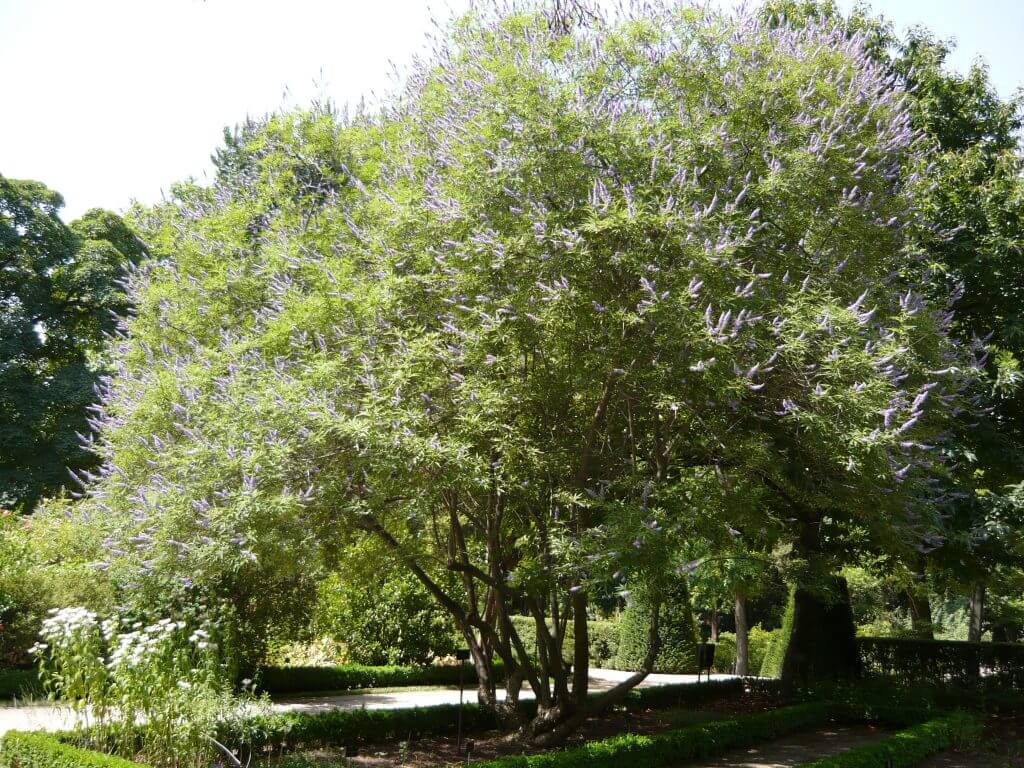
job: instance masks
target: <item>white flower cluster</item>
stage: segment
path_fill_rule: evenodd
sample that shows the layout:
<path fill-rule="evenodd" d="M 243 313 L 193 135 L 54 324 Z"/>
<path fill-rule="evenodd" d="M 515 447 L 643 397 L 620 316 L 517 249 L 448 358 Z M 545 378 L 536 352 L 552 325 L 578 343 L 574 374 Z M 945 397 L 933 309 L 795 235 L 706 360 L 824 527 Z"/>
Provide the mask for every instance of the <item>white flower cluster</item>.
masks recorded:
<path fill-rule="evenodd" d="M 116 644 L 111 652 L 107 666 L 111 669 L 122 666 L 139 667 L 164 651 L 176 632 L 185 628 L 185 622 L 173 621 L 166 618 L 143 628 L 139 622 L 133 625 L 132 631 L 116 635 Z"/>
<path fill-rule="evenodd" d="M 165 618 L 147 626 L 140 622 L 132 623 L 127 631 L 121 631 L 121 624 L 116 618 L 109 618 L 99 621 L 96 613 L 80 607 L 50 610 L 50 615 L 43 623 L 41 634 L 44 641 L 33 646 L 29 651 L 38 656 L 51 647 L 68 649 L 80 639 L 98 632 L 104 642 L 93 650 L 99 661 L 112 671 L 118 668 L 137 668 L 154 661 L 177 644 L 175 635 L 186 629 L 186 623 Z M 188 642 L 198 650 L 204 651 L 216 649 L 209 632 L 203 629 L 195 629 L 188 638 Z M 102 659 L 101 645 L 110 649 L 108 658 Z"/>
<path fill-rule="evenodd" d="M 50 610 L 48 618 L 43 621 L 41 634 L 45 639 L 58 640 L 84 630 L 91 630 L 97 626 L 97 614 L 82 607 L 70 607 Z"/>

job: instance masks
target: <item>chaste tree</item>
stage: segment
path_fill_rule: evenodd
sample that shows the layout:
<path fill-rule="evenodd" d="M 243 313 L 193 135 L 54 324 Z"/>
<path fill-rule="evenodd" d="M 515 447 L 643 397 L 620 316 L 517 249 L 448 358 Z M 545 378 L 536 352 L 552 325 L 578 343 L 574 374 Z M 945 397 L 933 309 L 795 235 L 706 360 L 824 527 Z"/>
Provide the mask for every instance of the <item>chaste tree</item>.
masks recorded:
<path fill-rule="evenodd" d="M 218 155 L 220 174 L 211 188 L 182 184 L 167 204 L 135 213 L 155 257 L 129 279 L 136 315 L 124 321 L 96 430 L 102 469 L 87 478 L 78 511 L 109 530 L 107 556 L 95 564 L 146 601 L 175 587 L 229 601 L 252 629 L 275 600 L 295 606 L 318 552 L 356 534 L 375 537 L 454 619 L 479 675 L 479 699 L 537 744 L 558 741 L 644 679 L 658 652 L 659 608 L 651 608 L 647 656 L 627 680 L 596 697 L 588 696 L 588 613 L 591 595 L 611 584 L 657 596 L 686 566 L 675 555 L 716 509 L 736 535 L 773 540 L 782 530 L 807 570 L 826 569 L 829 537 L 899 546 L 935 530 L 927 477 L 942 470 L 930 445 L 973 381 L 971 350 L 949 337 L 949 308 L 931 304 L 915 290 L 926 267 L 919 243 L 935 236 L 917 206 L 929 182 L 927 141 L 912 129 L 903 81 L 867 56 L 863 40 L 826 21 L 794 27 L 674 5 L 640 5 L 607 18 L 594 8 L 573 25 L 554 24 L 539 5 L 472 12 L 439 37 L 383 111 L 348 119 L 322 107 L 249 125 Z M 525 647 L 509 616 L 525 608 L 536 621 L 537 648 Z M 523 723 L 515 706 L 524 685 L 538 698 L 537 717 Z"/>

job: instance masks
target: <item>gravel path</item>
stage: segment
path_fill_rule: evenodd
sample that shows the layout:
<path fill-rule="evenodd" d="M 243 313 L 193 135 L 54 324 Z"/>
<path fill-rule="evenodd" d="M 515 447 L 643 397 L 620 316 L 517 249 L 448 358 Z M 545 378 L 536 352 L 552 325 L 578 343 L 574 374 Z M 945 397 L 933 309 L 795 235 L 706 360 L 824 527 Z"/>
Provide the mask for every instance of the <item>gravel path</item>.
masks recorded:
<path fill-rule="evenodd" d="M 353 693 L 344 695 L 285 698 L 275 700 L 272 709 L 278 712 L 317 712 L 338 709 L 403 709 L 460 703 L 458 689 L 443 688 L 434 690 Z M 58 731 L 73 728 L 76 719 L 69 709 L 48 704 L 27 704 L 23 706 L 0 706 L 0 734 L 10 730 L 31 730 Z M 630 675 L 626 672 L 597 669 L 591 671 L 592 686 L 596 690 L 608 687 Z M 696 683 L 697 675 L 650 675 L 640 686 L 649 687 L 669 684 Z M 475 689 L 466 689 L 464 702 L 471 703 L 476 701 Z M 712 680 L 732 679 L 732 675 L 711 675 Z M 524 689 L 520 699 L 527 700 L 532 698 L 532 693 Z"/>

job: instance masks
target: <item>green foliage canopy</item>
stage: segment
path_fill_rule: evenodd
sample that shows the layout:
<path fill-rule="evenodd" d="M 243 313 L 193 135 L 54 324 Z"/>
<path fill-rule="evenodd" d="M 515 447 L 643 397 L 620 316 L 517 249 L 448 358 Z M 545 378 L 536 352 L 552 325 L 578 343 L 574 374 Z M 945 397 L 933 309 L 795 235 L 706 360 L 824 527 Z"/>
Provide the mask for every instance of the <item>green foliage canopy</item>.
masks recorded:
<path fill-rule="evenodd" d="M 136 214 L 156 257 L 129 280 L 136 311 L 113 355 L 117 370 L 104 397 L 104 471 L 79 508 L 110 529 L 110 558 L 96 564 L 135 586 L 173 575 L 184 586 L 252 600 L 267 589 L 301 587 L 311 570 L 300 555 L 363 532 L 383 542 L 450 614 L 472 650 L 485 700 L 495 684 L 485 673 L 500 658 L 513 682 L 526 680 L 554 724 L 586 702 L 586 595 L 598 584 L 661 584 L 673 576 L 677 538 L 691 534 L 706 498 L 745 496 L 747 504 L 720 507 L 758 529 L 786 529 L 784 499 L 898 547 L 934 529 L 926 479 L 936 468 L 929 444 L 974 374 L 970 357 L 947 333 L 950 315 L 914 291 L 925 267 L 920 244 L 934 238 L 917 202 L 930 184 L 901 80 L 872 62 L 859 39 L 826 22 L 792 29 L 674 6 L 591 23 L 565 34 L 531 9 L 470 15 L 454 26 L 385 113 L 345 121 L 329 109 L 271 117 L 225 150 L 215 187 L 179 186 L 170 203 Z M 508 619 L 513 601 L 530 607 L 542 652 L 532 660 Z M 576 626 L 573 690 L 560 659 L 570 614 Z M 457 593 L 444 587 L 445 573 L 462 580 Z"/>
<path fill-rule="evenodd" d="M 112 313 L 125 314 L 128 304 L 119 282 L 125 265 L 143 255 L 139 242 L 116 215 L 93 209 L 68 227 L 58 217 L 63 198 L 39 182 L 0 178 L 0 507 L 28 512 L 45 493 L 54 493 L 67 483 L 67 467 L 74 471 L 91 468 L 97 459 L 81 446 L 76 433 L 89 433 L 86 408 L 96 400 L 97 358 L 105 333 L 114 330 Z"/>

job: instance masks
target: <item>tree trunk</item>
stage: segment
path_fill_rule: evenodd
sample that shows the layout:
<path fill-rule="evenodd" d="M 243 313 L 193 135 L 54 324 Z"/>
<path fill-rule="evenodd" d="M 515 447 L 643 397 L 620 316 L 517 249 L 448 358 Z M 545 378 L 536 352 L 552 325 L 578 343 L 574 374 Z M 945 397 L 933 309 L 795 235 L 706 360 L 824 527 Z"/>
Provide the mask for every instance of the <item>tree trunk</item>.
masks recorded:
<path fill-rule="evenodd" d="M 782 680 L 789 685 L 796 683 L 803 684 L 822 679 L 858 678 L 861 674 L 862 668 L 846 580 L 836 576 L 833 581 L 834 593 L 830 600 L 801 587 L 797 589 L 795 595 L 792 635 L 786 648 L 781 674 Z"/>
<path fill-rule="evenodd" d="M 981 642 L 983 629 L 984 607 L 986 588 L 985 583 L 983 579 L 978 579 L 975 583 L 970 602 L 970 618 L 968 640 L 971 642 Z"/>
<path fill-rule="evenodd" d="M 735 602 L 735 665 L 734 674 L 746 677 L 749 673 L 749 632 L 747 610 L 747 601 L 745 597 L 737 596 Z"/>
<path fill-rule="evenodd" d="M 915 636 L 924 639 L 934 639 L 933 620 L 929 598 L 925 589 L 912 584 L 907 590 L 907 594 L 912 630 Z"/>
<path fill-rule="evenodd" d="M 719 634 L 718 625 L 718 614 L 717 605 L 711 608 L 710 619 L 710 643 L 717 643 Z"/>

